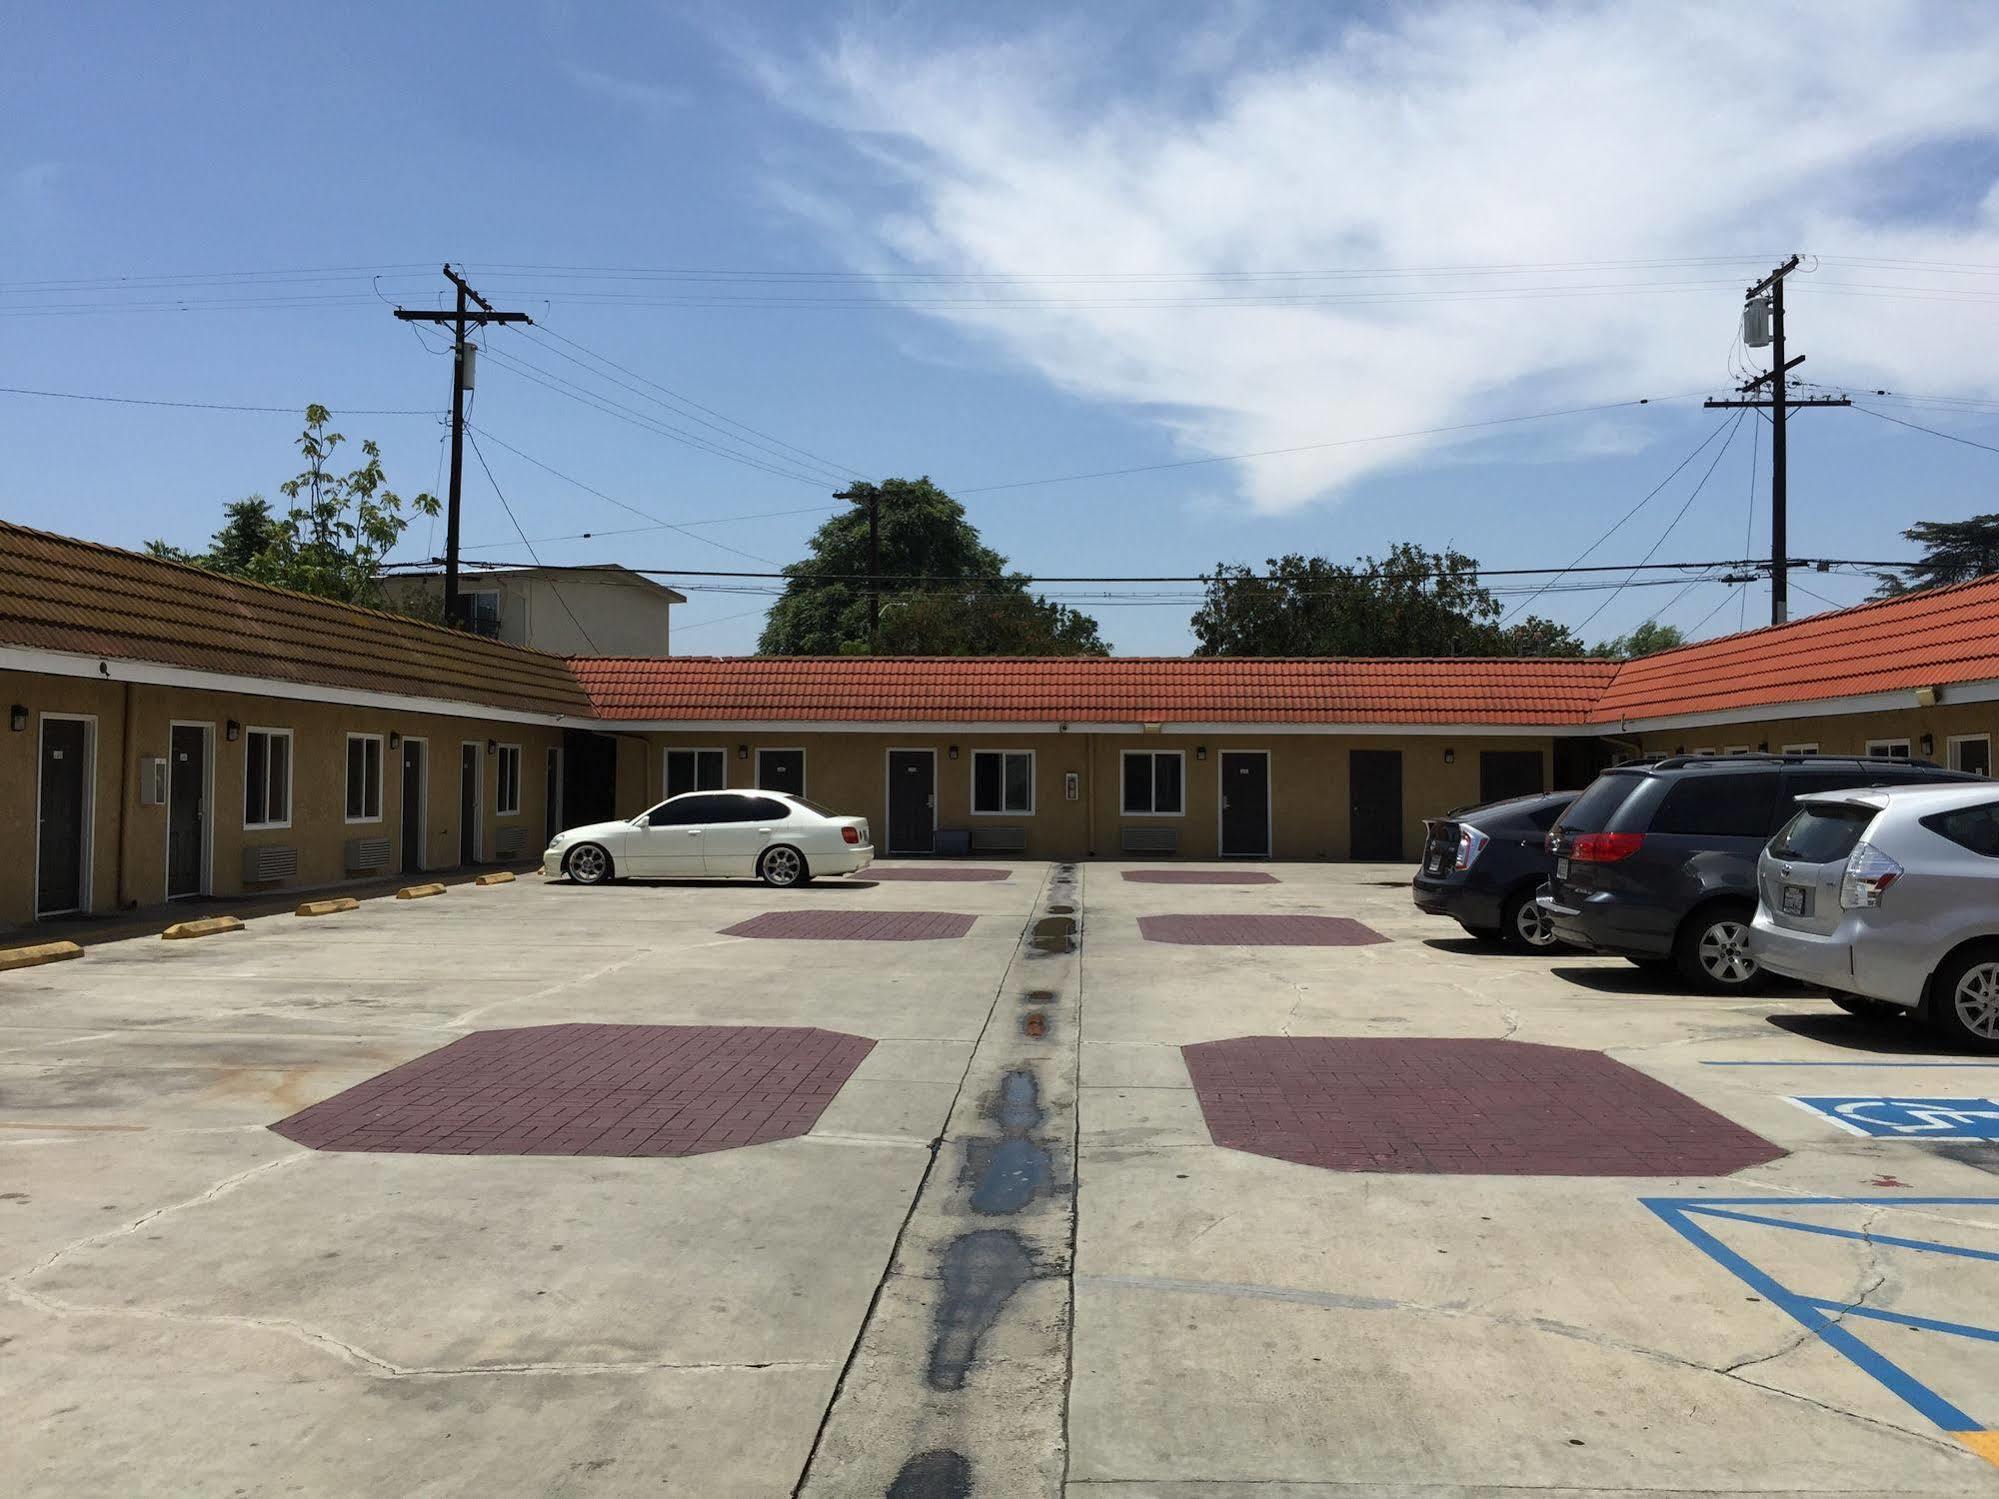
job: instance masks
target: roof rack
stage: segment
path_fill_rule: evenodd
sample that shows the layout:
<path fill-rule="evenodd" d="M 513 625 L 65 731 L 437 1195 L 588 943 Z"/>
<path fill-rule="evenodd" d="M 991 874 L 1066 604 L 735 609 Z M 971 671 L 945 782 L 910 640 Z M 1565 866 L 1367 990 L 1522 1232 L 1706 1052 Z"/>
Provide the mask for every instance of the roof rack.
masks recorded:
<path fill-rule="evenodd" d="M 1935 762 L 1922 758 L 1889 757 L 1874 755 L 1847 755 L 1791 752 L 1787 753 L 1757 751 L 1726 754 L 1675 754 L 1648 761 L 1628 761 L 1626 765 L 1645 764 L 1654 769 L 1680 769 L 1693 766 L 1728 765 L 1746 762 L 1761 764 L 1823 764 L 1828 763 L 1903 766 L 1922 769 L 1942 769 Z"/>

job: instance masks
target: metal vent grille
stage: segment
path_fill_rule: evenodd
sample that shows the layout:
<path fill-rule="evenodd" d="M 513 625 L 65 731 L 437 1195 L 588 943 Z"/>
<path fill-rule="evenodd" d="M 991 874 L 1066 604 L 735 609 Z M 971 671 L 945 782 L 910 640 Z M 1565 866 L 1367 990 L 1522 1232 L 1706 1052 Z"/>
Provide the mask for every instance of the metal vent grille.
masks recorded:
<path fill-rule="evenodd" d="M 278 882 L 297 878 L 298 870 L 298 852 L 295 846 L 275 845 L 262 845 L 244 848 L 243 867 L 243 880 L 245 884 Z"/>
<path fill-rule="evenodd" d="M 519 826 L 507 826 L 496 829 L 494 837 L 494 849 L 497 858 L 515 858 L 520 856 L 526 841 L 526 830 Z"/>
<path fill-rule="evenodd" d="M 1178 829 L 1170 827 L 1144 826 L 1123 826 L 1121 830 L 1122 850 L 1127 853 L 1175 854 L 1178 848 Z"/>
<path fill-rule="evenodd" d="M 1022 852 L 1026 849 L 1027 835 L 1025 828 L 1013 827 L 976 827 L 970 830 L 970 851 L 975 852 Z"/>
<path fill-rule="evenodd" d="M 389 863 L 391 847 L 390 840 L 385 836 L 380 837 L 349 839 L 345 845 L 345 869 L 350 872 L 369 871 L 383 868 Z"/>

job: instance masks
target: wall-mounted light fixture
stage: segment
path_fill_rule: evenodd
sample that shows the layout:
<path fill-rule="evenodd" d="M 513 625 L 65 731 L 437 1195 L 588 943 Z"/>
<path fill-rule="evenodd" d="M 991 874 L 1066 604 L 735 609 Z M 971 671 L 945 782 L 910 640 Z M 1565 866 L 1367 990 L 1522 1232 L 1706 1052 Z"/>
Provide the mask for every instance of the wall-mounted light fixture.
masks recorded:
<path fill-rule="evenodd" d="M 400 746 L 402 737 L 398 731 L 391 731 L 388 737 L 388 743 L 391 748 L 395 748 Z"/>
<path fill-rule="evenodd" d="M 1455 754 L 1454 747 L 1446 747 L 1443 752 L 1443 760 L 1446 765 L 1450 765 L 1455 763 Z"/>
<path fill-rule="evenodd" d="M 953 761 L 957 761 L 960 757 L 960 746 L 953 744 L 948 747 L 948 758 Z"/>
<path fill-rule="evenodd" d="M 488 739 L 486 747 L 488 755 L 496 754 L 498 746 L 496 739 Z"/>
<path fill-rule="evenodd" d="M 1205 762 L 1208 757 L 1208 751 L 1205 745 L 1197 746 L 1195 753 L 1197 761 Z"/>
<path fill-rule="evenodd" d="M 242 730 L 242 726 L 239 721 L 231 719 L 226 721 L 225 730 L 225 737 L 228 742 L 236 742 L 240 737 Z"/>
<path fill-rule="evenodd" d="M 749 756 L 749 747 L 745 744 L 739 744 L 737 747 L 737 756 L 740 761 L 746 761 Z"/>
<path fill-rule="evenodd" d="M 1933 686 L 1920 686 L 1915 691 L 1915 698 L 1919 707 L 1930 708 L 1936 706 L 1938 699 L 1938 689 Z"/>
<path fill-rule="evenodd" d="M 1925 732 L 1920 738 L 1920 753 L 1926 757 L 1931 756 L 1934 752 L 1935 743 L 1933 735 Z"/>
<path fill-rule="evenodd" d="M 10 707 L 9 725 L 12 732 L 21 732 L 26 729 L 28 721 L 28 710 L 24 705 L 16 703 Z"/>

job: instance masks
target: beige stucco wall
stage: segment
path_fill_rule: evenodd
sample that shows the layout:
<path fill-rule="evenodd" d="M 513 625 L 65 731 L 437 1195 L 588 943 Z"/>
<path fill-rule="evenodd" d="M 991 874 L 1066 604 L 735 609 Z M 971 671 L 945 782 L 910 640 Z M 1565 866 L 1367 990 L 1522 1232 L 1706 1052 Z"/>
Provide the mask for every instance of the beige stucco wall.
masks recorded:
<path fill-rule="evenodd" d="M 536 573 L 482 572 L 474 570 L 463 575 L 463 591 L 499 593 L 500 640 L 557 654 L 663 658 L 668 656 L 671 598 L 636 578 L 575 573 L 564 575 L 558 582 Z M 383 585 L 390 597 L 401 600 L 425 594 L 441 602 L 443 581 L 430 573 L 384 578 Z"/>
<path fill-rule="evenodd" d="M 718 748 L 724 750 L 728 786 L 753 786 L 758 748 L 805 749 L 807 796 L 840 812 L 868 816 L 878 848 L 886 845 L 887 754 L 891 748 L 936 751 L 938 828 L 1019 827 L 1027 830 L 1027 857 L 1118 857 L 1123 825 L 1170 825 L 1180 830 L 1179 858 L 1218 858 L 1220 757 L 1224 751 L 1264 751 L 1270 755 L 1272 851 L 1277 859 L 1345 859 L 1350 855 L 1348 750 L 1398 749 L 1403 755 L 1403 857 L 1414 859 L 1421 847 L 1423 818 L 1479 798 L 1479 750 L 1539 750 L 1545 778 L 1553 772 L 1552 739 L 1545 737 L 1467 738 L 1424 736 L 1090 734 L 775 732 L 768 735 L 695 731 L 647 734 L 651 750 L 641 756 L 629 739 L 620 750 L 619 810 L 632 815 L 661 798 L 665 748 Z M 1129 817 L 1121 811 L 1122 752 L 1128 750 L 1182 751 L 1186 812 L 1180 817 Z M 1034 753 L 1035 809 L 1032 814 L 972 815 L 972 752 L 986 749 L 1030 750 Z M 1065 775 L 1078 775 L 1078 798 L 1065 799 Z"/>
<path fill-rule="evenodd" d="M 1778 752 L 1790 745 L 1815 745 L 1821 754 L 1866 754 L 1869 740 L 1908 739 L 1912 756 L 1951 766 L 1951 738 L 1982 735 L 1999 741 L 1999 703 L 1959 704 L 1940 702 L 1938 706 L 1856 714 L 1779 718 L 1739 724 L 1635 732 L 1618 738 L 1641 746 L 1645 754 L 1689 752 L 1711 749 L 1721 753 L 1734 746 Z M 1933 749 L 1926 755 L 1921 741 L 1924 735 L 1930 735 Z"/>
<path fill-rule="evenodd" d="M 391 733 L 428 742 L 424 867 L 446 869 L 458 864 L 458 757 L 462 740 L 480 744 L 481 857 L 494 858 L 496 829 L 513 824 L 524 828 L 521 857 L 533 857 L 543 845 L 547 750 L 562 743 L 558 728 L 184 689 L 0 671 L 0 711 L 18 702 L 29 710 L 29 728 L 17 734 L 0 725 L 0 829 L 12 848 L 33 850 L 36 836 L 39 721 L 43 713 L 95 714 L 96 734 L 89 892 L 93 913 L 158 904 L 165 900 L 167 806 L 140 804 L 138 761 L 168 754 L 173 722 L 211 724 L 212 789 L 209 799 L 209 894 L 242 894 L 243 849 L 254 844 L 286 844 L 299 850 L 298 879 L 253 890 L 316 886 L 346 880 L 345 843 L 352 837 L 388 837 L 393 850 L 385 874 L 401 869 L 401 750 L 386 743 Z M 246 735 L 229 742 L 225 728 L 231 719 L 246 727 L 291 729 L 293 752 L 290 828 L 247 831 L 243 824 Z M 384 737 L 381 819 L 360 823 L 345 822 L 346 735 L 377 732 Z M 33 920 L 37 870 L 31 855 L 0 863 L 0 926 Z M 488 741 L 522 746 L 521 809 L 503 818 L 497 813 L 497 755 L 485 751 Z M 131 735 L 124 736 L 129 692 Z"/>

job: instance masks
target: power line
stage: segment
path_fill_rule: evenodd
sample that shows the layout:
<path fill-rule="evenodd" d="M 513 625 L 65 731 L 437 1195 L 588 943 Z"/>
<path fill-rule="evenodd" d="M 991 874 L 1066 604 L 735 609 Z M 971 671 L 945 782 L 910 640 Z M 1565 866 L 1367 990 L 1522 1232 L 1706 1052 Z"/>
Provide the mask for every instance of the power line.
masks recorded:
<path fill-rule="evenodd" d="M 299 416 L 307 403 L 277 406 L 141 398 L 0 386 L 0 394 L 117 404 L 254 413 L 275 413 Z M 329 407 L 335 414 L 345 416 L 376 415 L 402 415 L 438 417 L 445 413 L 436 408 L 361 408 Z"/>
<path fill-rule="evenodd" d="M 1713 608 L 1696 623 L 1688 633 L 1689 638 L 1698 637 L 1700 631 L 1716 613 L 1729 602 L 1729 594 L 1724 594 L 1718 604 Z M 1747 583 L 1738 585 L 1746 596 Z"/>
<path fill-rule="evenodd" d="M 640 526 L 581 532 L 533 539 L 536 544 L 550 544 L 580 540 L 599 539 L 649 533 L 664 529 L 679 529 L 740 523 L 763 519 L 827 513 L 842 507 L 811 506 L 784 510 L 758 512 L 741 515 L 689 520 L 675 524 L 660 522 Z M 464 545 L 462 551 L 489 550 L 519 544 L 514 541 Z"/>
<path fill-rule="evenodd" d="M 1892 423 L 1934 436 L 1989 452 L 1999 453 L 1999 447 L 1979 442 L 1957 435 L 1913 423 L 1864 406 L 1856 406 L 1864 413 Z"/>
<path fill-rule="evenodd" d="M 522 543 L 528 547 L 531 556 L 535 556 L 532 543 L 528 542 L 524 531 L 499 486 L 483 456 L 475 435 L 468 433 L 473 452 L 509 519 L 519 534 Z M 598 649 L 588 631 L 570 607 L 559 589 L 551 580 L 549 584 L 550 590 L 594 654 Z"/>

